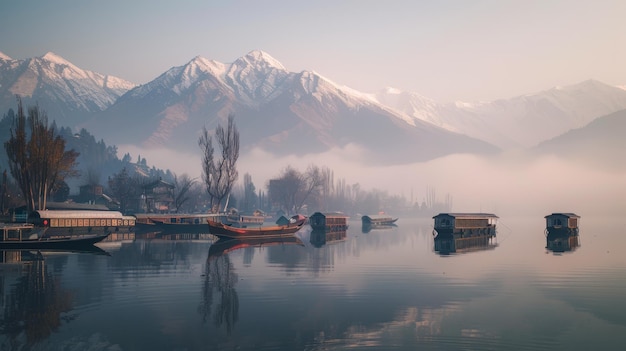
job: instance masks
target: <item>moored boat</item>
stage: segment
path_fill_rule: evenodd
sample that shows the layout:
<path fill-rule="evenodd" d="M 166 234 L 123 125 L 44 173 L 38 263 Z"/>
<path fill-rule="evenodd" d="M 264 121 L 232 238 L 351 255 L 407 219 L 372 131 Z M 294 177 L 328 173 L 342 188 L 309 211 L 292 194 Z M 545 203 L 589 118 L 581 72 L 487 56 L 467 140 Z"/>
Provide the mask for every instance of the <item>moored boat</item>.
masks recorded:
<path fill-rule="evenodd" d="M 138 231 L 143 232 L 180 233 L 207 233 L 206 219 L 213 218 L 217 219 L 224 216 L 212 214 L 136 214 L 137 220 L 136 226 Z"/>
<path fill-rule="evenodd" d="M 51 236 L 47 234 L 45 229 L 36 227 L 31 224 L 0 224 L 0 228 L 2 235 L 0 242 L 0 249 L 6 250 L 29 249 L 68 249 L 88 247 L 105 239 L 110 234 L 92 234 L 70 235 L 55 235 Z"/>
<path fill-rule="evenodd" d="M 122 213 L 117 211 L 81 210 L 39 210 L 34 212 L 29 216 L 29 220 L 37 227 L 44 228 L 47 237 L 59 236 L 64 237 L 70 235 L 78 236 L 85 235 L 101 235 L 113 233 L 126 233 L 134 231 L 135 227 L 135 217 L 122 215 Z"/>
<path fill-rule="evenodd" d="M 325 213 L 317 212 L 310 216 L 309 221 L 310 226 L 313 230 L 336 231 L 344 231 L 348 229 L 348 216 L 340 212 L 329 212 Z"/>
<path fill-rule="evenodd" d="M 292 235 L 302 228 L 305 222 L 299 222 L 285 225 L 265 226 L 246 228 L 241 228 L 227 225 L 222 223 L 207 219 L 209 229 L 209 233 L 213 234 L 219 238 L 242 239 L 271 238 L 287 236 Z"/>
<path fill-rule="evenodd" d="M 439 235 L 444 234 L 455 235 L 460 237 L 464 237 L 480 235 L 496 235 L 496 225 L 498 217 L 494 214 L 488 213 L 441 213 L 433 217 L 434 221 L 434 235 Z"/>

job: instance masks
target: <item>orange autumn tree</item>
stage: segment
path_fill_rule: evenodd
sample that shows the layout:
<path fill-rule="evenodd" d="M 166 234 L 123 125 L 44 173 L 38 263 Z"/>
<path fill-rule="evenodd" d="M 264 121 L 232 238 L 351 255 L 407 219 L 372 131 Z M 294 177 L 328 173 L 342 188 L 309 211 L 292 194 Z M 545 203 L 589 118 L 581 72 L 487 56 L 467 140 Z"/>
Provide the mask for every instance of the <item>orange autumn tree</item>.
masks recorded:
<path fill-rule="evenodd" d="M 65 150 L 65 140 L 57 134 L 55 126 L 48 126 L 47 114 L 37 106 L 28 107 L 28 117 L 24 112 L 21 100 L 18 96 L 18 110 L 13 122 L 10 139 L 4 145 L 8 156 L 10 172 L 20 188 L 26 201 L 29 211 L 45 209 L 48 197 L 55 188 L 68 177 L 75 176 L 79 173 L 75 169 L 79 153 L 73 150 Z"/>

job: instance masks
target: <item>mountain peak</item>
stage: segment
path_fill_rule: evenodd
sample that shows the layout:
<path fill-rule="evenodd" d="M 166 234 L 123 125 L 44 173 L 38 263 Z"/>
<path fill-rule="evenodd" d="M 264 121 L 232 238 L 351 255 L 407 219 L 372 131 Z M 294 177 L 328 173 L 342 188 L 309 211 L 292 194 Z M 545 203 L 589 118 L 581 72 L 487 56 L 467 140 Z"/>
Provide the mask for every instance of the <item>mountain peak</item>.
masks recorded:
<path fill-rule="evenodd" d="M 249 63 L 254 65 L 258 65 L 264 67 L 271 67 L 282 70 L 285 70 L 284 66 L 277 60 L 267 53 L 261 50 L 252 50 L 242 58 Z"/>
<path fill-rule="evenodd" d="M 41 59 L 53 63 L 61 65 L 65 65 L 72 66 L 74 65 L 62 57 L 52 52 L 47 52 L 45 55 L 41 56 Z"/>
<path fill-rule="evenodd" d="M 0 52 L 0 59 L 5 60 L 12 60 L 12 58 L 2 52 Z"/>

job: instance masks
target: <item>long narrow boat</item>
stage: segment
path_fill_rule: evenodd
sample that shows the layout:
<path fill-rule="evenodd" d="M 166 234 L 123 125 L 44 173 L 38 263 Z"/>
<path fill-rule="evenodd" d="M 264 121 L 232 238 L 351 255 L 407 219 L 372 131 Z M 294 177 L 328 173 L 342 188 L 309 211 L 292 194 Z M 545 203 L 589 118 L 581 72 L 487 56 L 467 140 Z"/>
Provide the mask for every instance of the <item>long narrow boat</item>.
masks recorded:
<path fill-rule="evenodd" d="M 305 221 L 300 221 L 284 225 L 266 226 L 242 228 L 235 227 L 227 225 L 207 219 L 207 221 L 209 228 L 209 233 L 214 235 L 219 238 L 240 239 L 275 238 L 293 235 L 295 233 L 303 227 Z"/>
<path fill-rule="evenodd" d="M 41 249 L 74 249 L 88 247 L 105 239 L 110 234 L 68 235 L 57 235 L 51 236 L 47 235 L 45 228 L 38 228 L 31 225 L 33 224 L 0 224 L 0 250 Z"/>

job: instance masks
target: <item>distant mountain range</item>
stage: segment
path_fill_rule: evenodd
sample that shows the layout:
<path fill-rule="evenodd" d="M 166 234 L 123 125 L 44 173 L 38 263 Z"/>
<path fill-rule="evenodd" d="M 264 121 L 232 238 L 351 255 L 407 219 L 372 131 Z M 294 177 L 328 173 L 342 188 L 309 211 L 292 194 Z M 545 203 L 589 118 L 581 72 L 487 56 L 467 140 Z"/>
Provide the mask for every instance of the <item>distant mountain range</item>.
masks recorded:
<path fill-rule="evenodd" d="M 374 94 L 367 94 L 339 85 L 312 71 L 289 72 L 276 60 L 263 51 L 253 51 L 229 64 L 197 57 L 182 66 L 172 68 L 147 84 L 137 85 L 119 78 L 83 70 L 51 52 L 37 58 L 14 60 L 0 52 L 0 112 L 16 107 L 15 94 L 20 95 L 26 104 L 38 103 L 58 125 L 86 129 L 109 144 L 131 144 L 143 147 L 163 147 L 184 152 L 199 153 L 197 142 L 199 132 L 205 125 L 211 131 L 233 113 L 241 135 L 242 151 L 260 148 L 277 155 L 305 155 L 353 145 L 362 148 L 371 162 L 398 163 L 428 160 L 455 153 L 492 153 L 502 149 L 521 148 L 527 149 L 549 140 L 556 144 L 567 142 L 557 136 L 574 129 L 598 128 L 589 123 L 601 117 L 626 109 L 626 90 L 591 80 L 575 85 L 493 102 L 441 104 L 415 93 L 399 91 L 389 88 Z M 534 150 L 548 150 L 543 145 Z M 601 133 L 589 131 L 589 136 Z"/>

